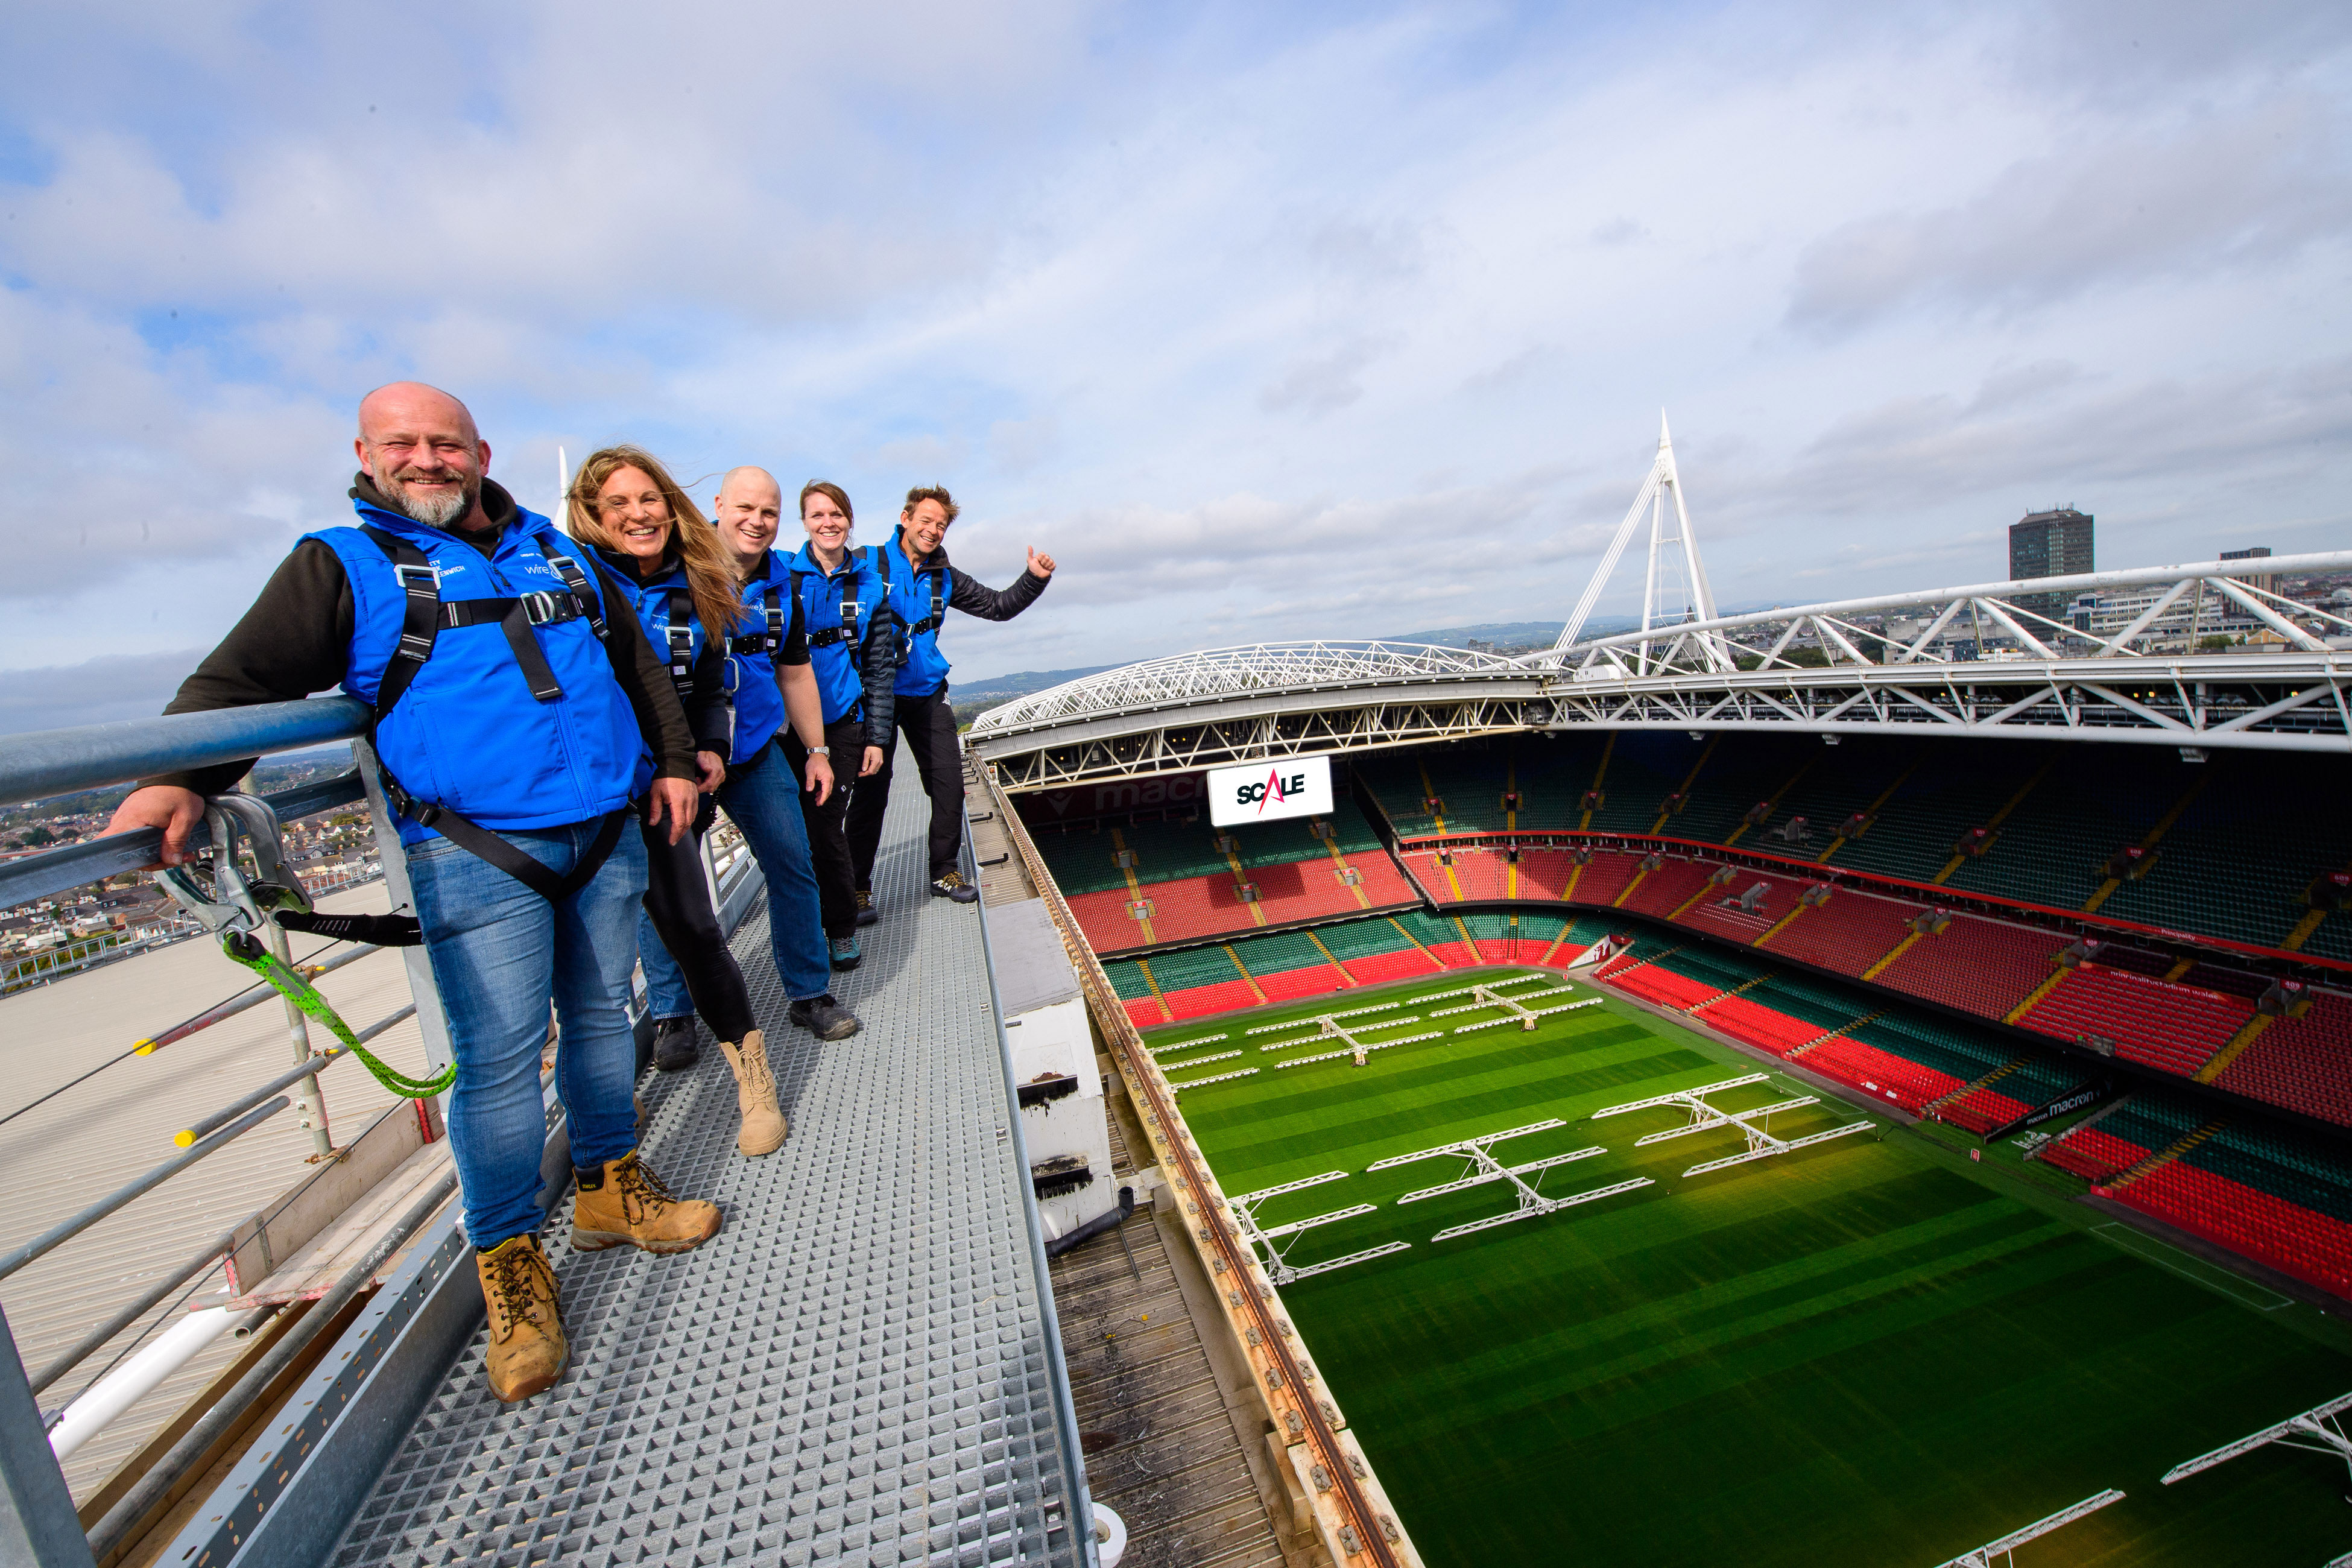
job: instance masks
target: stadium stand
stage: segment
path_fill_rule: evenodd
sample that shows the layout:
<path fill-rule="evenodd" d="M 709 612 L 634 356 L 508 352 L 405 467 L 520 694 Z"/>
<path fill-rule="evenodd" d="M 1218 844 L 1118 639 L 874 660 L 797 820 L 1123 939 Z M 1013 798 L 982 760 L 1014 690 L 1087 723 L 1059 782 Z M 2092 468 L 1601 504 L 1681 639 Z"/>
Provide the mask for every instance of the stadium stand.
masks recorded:
<path fill-rule="evenodd" d="M 1909 924 L 1923 907 L 1842 888 L 1816 907 L 1800 906 L 1779 930 L 1759 940 L 1757 946 L 1775 955 L 1860 978 L 1910 934 Z"/>
<path fill-rule="evenodd" d="M 1880 984 L 1991 1018 L 2002 1019 L 2053 975 L 2052 958 L 2069 944 L 2063 937 L 2044 931 L 1960 915 L 1939 933 L 1922 937 L 1874 976 Z"/>
<path fill-rule="evenodd" d="M 2094 1036 L 2112 1041 L 2115 1055 L 2191 1079 L 2250 1020 L 2255 1008 L 2248 998 L 2164 981 L 2095 963 L 2085 963 L 2064 973 L 2018 1021 L 2025 1027 L 2068 1041 Z"/>
<path fill-rule="evenodd" d="M 2291 1109 L 2342 1126 L 2352 1126 L 2352 997 L 2330 991 L 2318 991 L 2301 1017 L 2258 1017 L 2261 1030 L 2213 1079 L 2221 1088 Z"/>

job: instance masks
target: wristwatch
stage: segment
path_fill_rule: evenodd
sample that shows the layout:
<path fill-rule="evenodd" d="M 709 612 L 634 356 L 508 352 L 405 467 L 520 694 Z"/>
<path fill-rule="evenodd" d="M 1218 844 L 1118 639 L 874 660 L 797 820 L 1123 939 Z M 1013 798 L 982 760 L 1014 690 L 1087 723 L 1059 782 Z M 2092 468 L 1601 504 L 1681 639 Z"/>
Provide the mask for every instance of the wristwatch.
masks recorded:
<path fill-rule="evenodd" d="M 820 755 L 829 757 L 831 749 L 829 745 L 820 745 L 807 748 L 808 752 L 812 755 Z"/>

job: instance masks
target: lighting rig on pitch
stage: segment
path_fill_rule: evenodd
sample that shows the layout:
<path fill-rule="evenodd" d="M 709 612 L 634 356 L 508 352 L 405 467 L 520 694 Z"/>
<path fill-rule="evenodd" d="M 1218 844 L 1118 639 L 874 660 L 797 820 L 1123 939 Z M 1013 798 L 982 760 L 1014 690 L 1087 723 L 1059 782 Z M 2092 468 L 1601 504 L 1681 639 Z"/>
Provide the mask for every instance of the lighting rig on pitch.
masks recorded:
<path fill-rule="evenodd" d="M 2271 1444 L 2328 1455 L 2344 1461 L 2352 1472 L 2352 1439 L 2343 1430 L 2342 1413 L 2352 1409 L 2352 1394 L 2347 1394 L 2174 1467 L 2160 1479 L 2168 1486 Z M 2351 1553 L 2328 1565 L 2352 1563 Z M 2346 1497 L 2352 1501 L 2352 1486 L 2347 1486 Z"/>
<path fill-rule="evenodd" d="M 1726 1110 L 1706 1102 L 1706 1097 L 1724 1090 L 1768 1081 L 1767 1074 L 1758 1073 L 1721 1081 L 1700 1089 L 1679 1091 L 1597 1110 L 1591 1117 L 1596 1120 L 1648 1109 L 1671 1107 L 1688 1110 L 1689 1123 L 1637 1138 L 1634 1147 L 1641 1147 L 1720 1128 L 1738 1128 L 1745 1136 L 1748 1147 L 1742 1153 L 1696 1164 L 1682 1173 L 1685 1178 L 1757 1160 L 1765 1159 L 1874 1128 L 1876 1124 L 1864 1120 L 1793 1140 L 1778 1139 L 1754 1122 L 1774 1113 L 1820 1104 L 1819 1097 L 1804 1096 L 1738 1111 Z"/>
<path fill-rule="evenodd" d="M 1465 1173 L 1454 1181 L 1404 1194 L 1396 1200 L 1399 1205 L 1451 1194 L 1496 1181 L 1507 1182 L 1517 1194 L 1515 1211 L 1442 1229 L 1430 1238 L 1433 1242 L 1558 1211 L 1654 1184 L 1650 1178 L 1638 1178 L 1559 1197 L 1548 1197 L 1523 1177 L 1605 1152 L 1605 1147 L 1591 1147 L 1505 1167 L 1492 1153 L 1493 1144 L 1568 1125 L 1564 1121 L 1557 1118 L 1375 1162 L 1366 1171 L 1376 1171 L 1423 1160 L 1452 1156 L 1465 1160 Z"/>
<path fill-rule="evenodd" d="M 2126 1498 L 2124 1491 L 2109 1489 L 1942 1563 L 1938 1568 L 1992 1568 L 1996 1558 L 2010 1558 L 2015 1548 L 2049 1533 Z"/>
<path fill-rule="evenodd" d="M 1559 986 L 1538 992 L 1505 994 L 1497 987 L 1482 984 L 1468 988 L 1474 999 L 1468 1004 L 1432 1011 L 1432 1018 L 1491 1008 L 1500 1009 L 1500 1016 L 1454 1027 L 1452 1032 L 1455 1035 L 1517 1023 L 1523 1031 L 1533 1031 L 1544 1016 L 1601 1005 L 1601 998 L 1594 997 L 1546 1007 L 1528 1007 L 1525 1003 L 1544 1000 L 1551 996 L 1572 994 L 1572 987 Z"/>
<path fill-rule="evenodd" d="M 1300 1233 L 1376 1211 L 1378 1205 L 1365 1203 L 1269 1227 L 1261 1226 L 1255 1212 L 1262 1204 L 1275 1197 L 1348 1178 L 1349 1172 L 1335 1171 L 1227 1199 L 1237 1229 L 1256 1255 L 1269 1278 L 1279 1287 L 1298 1279 L 1411 1248 L 1409 1242 L 1396 1241 L 1303 1267 L 1291 1265 L 1285 1255 Z M 1290 1238 L 1286 1245 L 1276 1246 L 1278 1239 Z"/>

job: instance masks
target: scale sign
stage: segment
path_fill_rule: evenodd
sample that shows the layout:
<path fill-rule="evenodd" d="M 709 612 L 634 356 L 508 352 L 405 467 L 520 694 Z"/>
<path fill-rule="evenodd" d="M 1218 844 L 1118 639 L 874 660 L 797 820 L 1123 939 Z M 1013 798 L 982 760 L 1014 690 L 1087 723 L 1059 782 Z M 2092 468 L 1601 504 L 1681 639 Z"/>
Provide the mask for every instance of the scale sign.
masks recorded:
<path fill-rule="evenodd" d="M 1219 826 L 1330 814 L 1333 805 L 1329 757 L 1296 758 L 1211 771 L 1207 776 L 1212 824 Z"/>

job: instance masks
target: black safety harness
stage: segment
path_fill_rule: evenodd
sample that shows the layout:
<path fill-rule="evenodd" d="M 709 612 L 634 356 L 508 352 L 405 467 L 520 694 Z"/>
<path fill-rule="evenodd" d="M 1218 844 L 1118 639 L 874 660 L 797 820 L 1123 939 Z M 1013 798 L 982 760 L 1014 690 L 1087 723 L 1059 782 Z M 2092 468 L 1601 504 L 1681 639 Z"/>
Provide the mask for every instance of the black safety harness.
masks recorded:
<path fill-rule="evenodd" d="M 536 701 L 559 701 L 563 692 L 533 633 L 533 628 L 586 618 L 600 643 L 609 637 L 600 601 L 582 567 L 539 534 L 533 540 L 565 584 L 566 593 L 538 591 L 517 596 L 442 601 L 430 559 L 415 544 L 373 525 L 360 530 L 388 557 L 406 596 L 400 640 L 381 679 L 367 738 L 373 751 L 378 729 L 431 657 L 440 631 L 496 624 L 501 630 Z M 625 806 L 604 816 L 588 850 L 567 874 L 560 877 L 541 861 L 459 815 L 409 795 L 383 763 L 379 751 L 378 772 L 393 809 L 511 876 L 552 903 L 568 898 L 590 882 L 613 850 L 632 807 Z M 677 625 L 674 597 L 670 652 L 673 680 L 680 677 L 679 637 L 691 631 Z"/>

